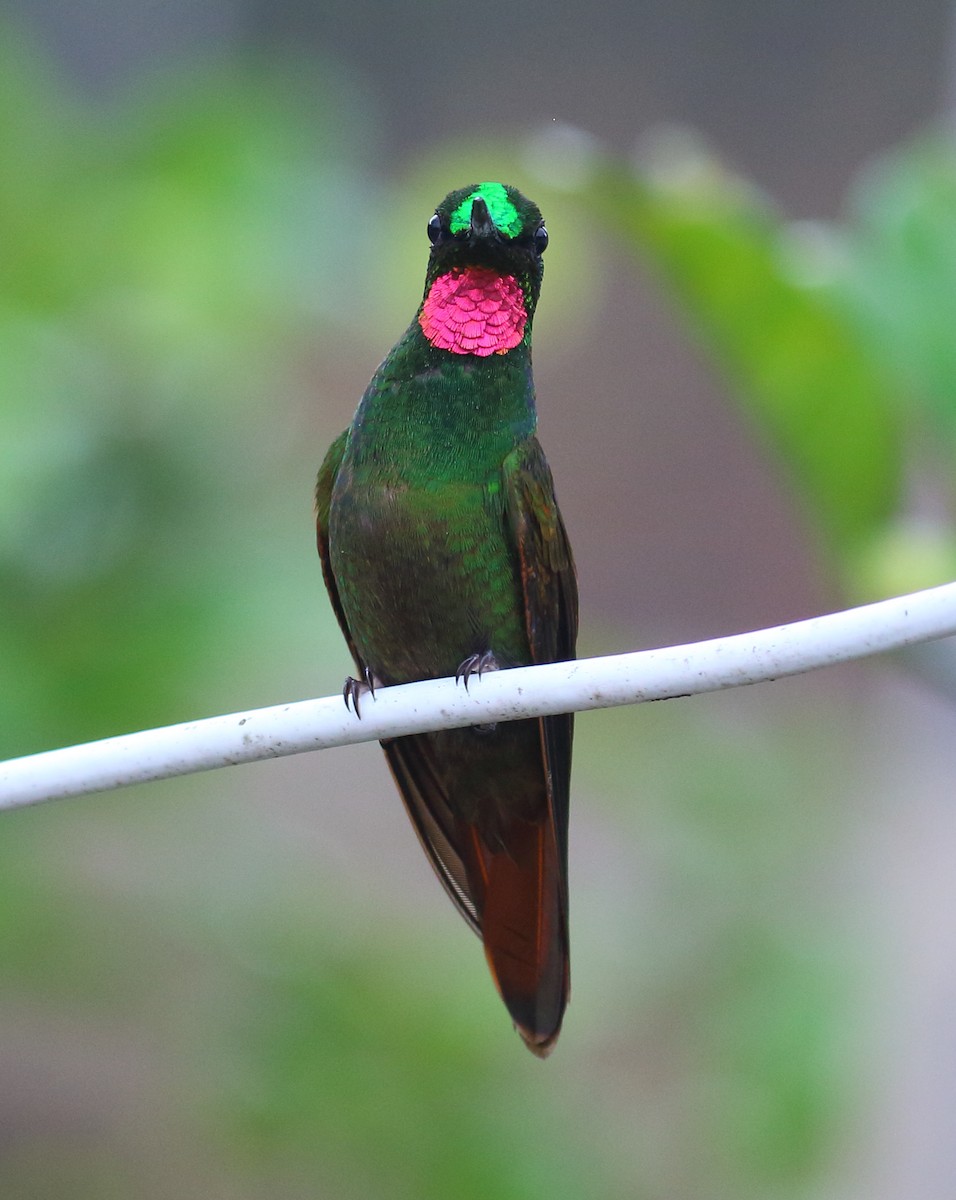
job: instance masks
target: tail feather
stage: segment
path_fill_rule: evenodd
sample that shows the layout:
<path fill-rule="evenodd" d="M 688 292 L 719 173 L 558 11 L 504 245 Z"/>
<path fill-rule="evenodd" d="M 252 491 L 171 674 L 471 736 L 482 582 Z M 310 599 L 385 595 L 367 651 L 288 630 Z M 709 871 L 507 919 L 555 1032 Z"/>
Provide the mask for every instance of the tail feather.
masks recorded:
<path fill-rule="evenodd" d="M 511 1017 L 528 1048 L 539 1057 L 546 1057 L 558 1038 L 569 993 L 569 958 L 566 859 L 566 787 L 553 802 L 549 773 L 535 820 L 507 815 L 511 806 L 501 803 L 479 810 L 477 821 L 459 815 L 449 796 L 453 792 L 435 754 L 436 735 L 408 735 L 382 744 L 415 829 L 442 883 L 466 920 L 481 937 L 492 976 Z"/>
<path fill-rule="evenodd" d="M 475 863 L 482 878 L 481 929 L 486 957 L 498 990 L 523 1040 L 536 1056 L 546 1057 L 558 1039 L 569 990 L 569 961 L 567 919 L 561 863 L 552 823 L 516 821 L 508 828 L 501 850 L 490 851 L 472 826 L 470 831 Z"/>

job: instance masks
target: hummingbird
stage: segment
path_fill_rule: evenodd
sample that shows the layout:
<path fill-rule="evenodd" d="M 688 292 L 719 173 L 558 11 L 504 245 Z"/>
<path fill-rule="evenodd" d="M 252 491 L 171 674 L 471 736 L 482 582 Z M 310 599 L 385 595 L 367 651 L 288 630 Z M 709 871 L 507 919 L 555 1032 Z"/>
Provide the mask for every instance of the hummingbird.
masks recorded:
<path fill-rule="evenodd" d="M 346 681 L 344 696 L 358 714 L 361 697 L 381 686 L 453 676 L 465 685 L 485 671 L 574 659 L 578 620 L 576 573 L 547 462 L 536 437 L 536 409 L 531 357 L 531 333 L 549 237 L 539 208 L 513 187 L 485 181 L 449 193 L 426 224 L 430 247 L 423 299 L 408 329 L 378 368 L 362 397 L 351 424 L 332 444 L 319 471 L 316 490 L 317 539 L 325 584 L 359 675 Z M 493 979 L 515 1026 L 530 1050 L 543 1059 L 556 1044 L 569 994 L 567 843 L 573 716 L 560 715 L 393 738 L 380 743 L 422 847 L 453 903 L 481 939 Z"/>

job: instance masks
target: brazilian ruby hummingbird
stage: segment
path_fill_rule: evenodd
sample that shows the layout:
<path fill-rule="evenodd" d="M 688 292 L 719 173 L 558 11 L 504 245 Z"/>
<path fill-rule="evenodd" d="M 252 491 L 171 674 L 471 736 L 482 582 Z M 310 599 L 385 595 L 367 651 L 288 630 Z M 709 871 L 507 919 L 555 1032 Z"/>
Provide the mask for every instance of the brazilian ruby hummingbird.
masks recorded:
<path fill-rule="evenodd" d="M 346 682 L 345 699 L 359 711 L 360 697 L 380 686 L 453 676 L 464 683 L 488 670 L 574 659 L 578 620 L 576 574 L 549 467 L 537 439 L 530 339 L 549 237 L 539 209 L 513 187 L 486 181 L 454 191 L 443 200 L 426 226 L 431 246 L 422 301 L 409 327 L 375 373 L 347 430 L 331 446 L 319 472 L 316 491 L 318 545 L 326 587 L 359 674 Z M 465 920 L 482 939 L 493 979 L 520 1035 L 534 1054 L 545 1057 L 558 1038 L 569 993 L 567 842 L 573 717 L 561 715 L 393 738 L 381 743 L 410 819 L 439 878 Z"/>

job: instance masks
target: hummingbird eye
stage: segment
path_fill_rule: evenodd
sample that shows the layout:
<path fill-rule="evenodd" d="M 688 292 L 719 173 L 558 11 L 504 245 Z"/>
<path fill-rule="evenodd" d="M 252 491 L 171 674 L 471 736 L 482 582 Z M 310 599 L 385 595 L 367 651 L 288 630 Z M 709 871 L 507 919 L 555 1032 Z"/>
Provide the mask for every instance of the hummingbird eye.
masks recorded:
<path fill-rule="evenodd" d="M 542 223 L 534 232 L 532 236 L 535 252 L 539 255 L 543 254 L 548 245 L 549 237 L 546 227 Z"/>
<path fill-rule="evenodd" d="M 432 245 L 437 244 L 441 239 L 443 235 L 442 221 L 440 215 L 436 212 L 429 220 L 427 226 L 427 235 Z"/>

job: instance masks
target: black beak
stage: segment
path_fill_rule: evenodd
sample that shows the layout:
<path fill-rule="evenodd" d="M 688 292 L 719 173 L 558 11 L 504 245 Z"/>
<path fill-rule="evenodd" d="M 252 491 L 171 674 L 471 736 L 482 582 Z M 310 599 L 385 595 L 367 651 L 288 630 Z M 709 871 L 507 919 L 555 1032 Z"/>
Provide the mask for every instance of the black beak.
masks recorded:
<path fill-rule="evenodd" d="M 471 238 L 485 240 L 498 238 L 498 231 L 490 215 L 486 202 L 482 197 L 478 196 L 474 200 L 472 204 L 470 223 Z"/>

